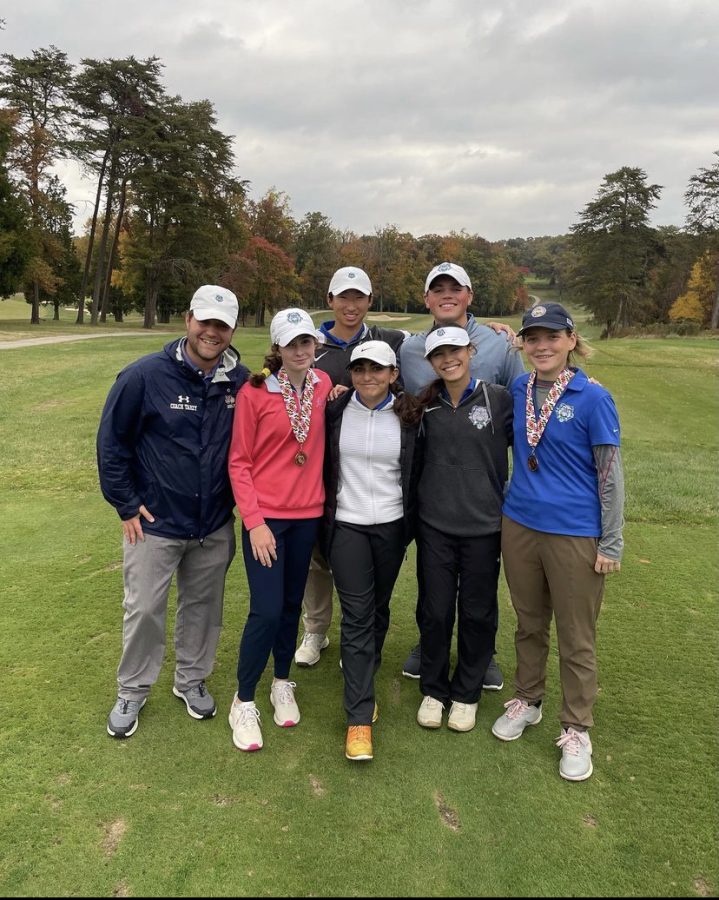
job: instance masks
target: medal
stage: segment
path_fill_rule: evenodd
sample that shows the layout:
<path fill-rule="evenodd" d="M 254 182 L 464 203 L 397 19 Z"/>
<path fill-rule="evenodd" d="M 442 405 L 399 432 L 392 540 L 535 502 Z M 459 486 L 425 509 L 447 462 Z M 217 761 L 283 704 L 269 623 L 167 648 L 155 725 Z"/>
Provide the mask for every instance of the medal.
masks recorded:
<path fill-rule="evenodd" d="M 559 375 L 549 391 L 546 399 L 540 410 L 538 418 L 536 417 L 533 396 L 533 389 L 536 378 L 536 370 L 531 373 L 527 382 L 526 399 L 526 426 L 527 440 L 530 447 L 530 454 L 527 460 L 528 469 L 532 472 L 537 472 L 539 468 L 536 450 L 549 420 L 559 399 L 574 376 L 575 372 L 566 367 Z"/>
<path fill-rule="evenodd" d="M 294 463 L 298 466 L 304 466 L 308 458 L 303 449 L 303 445 L 309 434 L 315 383 L 320 380 L 312 370 L 308 371 L 299 404 L 284 367 L 281 367 L 277 374 L 277 378 L 293 434 L 299 446 L 294 458 Z"/>

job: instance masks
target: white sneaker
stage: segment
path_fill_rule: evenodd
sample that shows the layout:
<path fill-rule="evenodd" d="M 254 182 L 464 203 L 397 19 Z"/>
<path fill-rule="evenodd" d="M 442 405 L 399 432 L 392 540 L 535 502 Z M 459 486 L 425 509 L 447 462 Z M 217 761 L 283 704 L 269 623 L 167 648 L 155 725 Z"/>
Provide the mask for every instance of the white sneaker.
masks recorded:
<path fill-rule="evenodd" d="M 466 732 L 472 730 L 475 726 L 478 703 L 465 703 L 453 701 L 451 706 L 447 724 L 450 729 L 460 732 Z"/>
<path fill-rule="evenodd" d="M 562 750 L 562 755 L 560 763 L 560 776 L 566 780 L 575 781 L 582 781 L 588 779 L 592 774 L 593 770 L 592 759 L 592 745 L 588 733 L 584 731 L 578 731 L 571 727 L 562 729 L 562 733 L 556 743 Z"/>
<path fill-rule="evenodd" d="M 325 634 L 305 632 L 300 647 L 297 648 L 294 659 L 296 664 L 299 666 L 307 667 L 315 665 L 320 659 L 321 651 L 329 646 L 329 640 Z"/>
<path fill-rule="evenodd" d="M 255 751 L 261 749 L 263 745 L 263 740 L 259 722 L 260 714 L 254 702 L 241 702 L 236 693 L 229 714 L 229 723 L 232 730 L 233 743 L 239 749 L 245 751 Z"/>
<path fill-rule="evenodd" d="M 524 699 L 514 698 L 504 704 L 506 712 L 496 720 L 492 728 L 492 733 L 502 741 L 512 741 L 521 737 L 526 726 L 538 724 L 542 718 L 541 706 L 529 705 Z"/>
<path fill-rule="evenodd" d="M 270 700 L 274 710 L 274 723 L 281 727 L 293 727 L 300 721 L 300 713 L 294 695 L 295 682 L 284 680 L 273 681 L 270 694 Z"/>
<path fill-rule="evenodd" d="M 441 727 L 442 721 L 442 715 L 444 708 L 444 704 L 440 701 L 430 696 L 425 696 L 417 713 L 417 722 L 422 726 L 426 728 L 437 728 Z"/>

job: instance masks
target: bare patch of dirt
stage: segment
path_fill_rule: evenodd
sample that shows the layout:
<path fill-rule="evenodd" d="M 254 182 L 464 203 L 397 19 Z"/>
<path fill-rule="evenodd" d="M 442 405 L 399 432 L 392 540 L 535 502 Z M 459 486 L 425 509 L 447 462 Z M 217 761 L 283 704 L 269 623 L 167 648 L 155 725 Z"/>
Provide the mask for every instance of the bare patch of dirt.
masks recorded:
<path fill-rule="evenodd" d="M 121 880 L 113 889 L 112 894 L 113 897 L 127 897 L 131 896 L 129 886 L 125 880 Z"/>
<path fill-rule="evenodd" d="M 395 315 L 391 316 L 384 314 L 378 314 L 374 315 L 367 315 L 365 320 L 375 322 L 390 322 L 407 320 L 413 318 L 410 316 L 405 316 Z"/>
<path fill-rule="evenodd" d="M 323 797 L 326 793 L 326 789 L 322 785 L 320 781 L 314 775 L 310 773 L 308 777 L 314 795 L 318 797 Z"/>
<path fill-rule="evenodd" d="M 105 835 L 101 844 L 104 853 L 107 857 L 114 855 L 127 829 L 127 824 L 124 819 L 120 818 L 110 823 L 106 823 L 102 825 Z"/>
<path fill-rule="evenodd" d="M 598 824 L 597 819 L 590 814 L 588 814 L 583 817 L 584 824 L 590 827 L 596 828 Z"/>
<path fill-rule="evenodd" d="M 439 813 L 441 822 L 451 830 L 455 832 L 459 831 L 461 826 L 457 812 L 448 805 L 440 792 L 434 792 L 434 801 Z"/>
<path fill-rule="evenodd" d="M 713 889 L 706 879 L 702 876 L 697 876 L 693 882 L 693 887 L 697 894 L 704 897 L 715 896 Z"/>

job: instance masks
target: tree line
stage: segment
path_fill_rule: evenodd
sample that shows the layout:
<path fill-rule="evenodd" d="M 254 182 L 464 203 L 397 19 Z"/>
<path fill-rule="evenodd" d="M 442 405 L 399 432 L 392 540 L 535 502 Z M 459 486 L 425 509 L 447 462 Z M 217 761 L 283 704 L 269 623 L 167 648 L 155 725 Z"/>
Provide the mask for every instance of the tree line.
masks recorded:
<path fill-rule="evenodd" d="M 567 235 L 491 242 L 465 231 L 416 237 L 389 224 L 362 235 L 339 229 L 319 210 L 294 219 L 287 194 L 274 188 L 257 201 L 249 197 L 249 181 L 237 177 L 231 137 L 221 132 L 210 100 L 188 102 L 166 91 L 159 58 L 83 59 L 76 67 L 53 45 L 23 57 L 0 55 L 0 297 L 22 291 L 31 307 L 31 323 L 39 324 L 41 304 L 53 304 L 56 319 L 61 306 L 77 307 L 77 322 L 105 322 L 109 314 L 119 321 L 131 310 L 142 312 L 147 329 L 185 310 L 190 289 L 201 282 L 222 284 L 238 294 L 242 324 L 264 324 L 266 312 L 282 305 L 322 306 L 330 276 L 341 265 L 356 264 L 371 273 L 377 311 L 421 312 L 424 274 L 442 258 L 464 265 L 473 281 L 476 309 L 485 316 L 505 316 L 523 309 L 530 302 L 523 276 L 528 272 L 547 278 L 565 300 L 586 306 L 609 335 L 627 328 L 677 320 L 718 328 L 717 271 L 719 267 L 719 161 L 693 175 L 686 190 L 687 219 L 685 228 L 650 228 L 649 217 L 663 188 L 649 183 L 642 169 L 626 167 L 608 175 Z M 82 235 L 73 235 L 73 210 L 55 167 L 63 159 L 74 159 L 95 185 L 93 209 Z"/>

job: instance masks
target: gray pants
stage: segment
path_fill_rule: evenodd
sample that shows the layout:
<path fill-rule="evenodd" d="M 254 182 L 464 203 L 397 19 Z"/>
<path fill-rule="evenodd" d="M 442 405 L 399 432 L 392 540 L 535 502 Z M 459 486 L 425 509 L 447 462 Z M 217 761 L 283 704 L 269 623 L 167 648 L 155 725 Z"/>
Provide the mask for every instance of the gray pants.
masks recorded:
<path fill-rule="evenodd" d="M 185 691 L 201 682 L 211 673 L 221 630 L 225 577 L 235 552 L 234 519 L 202 541 L 167 538 L 145 533 L 145 540 L 133 544 L 124 542 L 124 587 L 123 652 L 117 672 L 118 696 L 128 700 L 142 700 L 158 678 L 164 655 L 168 596 L 172 577 L 176 573 L 177 595 L 177 610 L 174 636 L 176 663 L 174 683 L 178 690 Z"/>
<path fill-rule="evenodd" d="M 305 632 L 316 634 L 326 634 L 331 624 L 333 608 L 333 597 L 334 581 L 327 562 L 322 553 L 318 544 L 314 547 L 303 599 L 303 624 Z"/>

